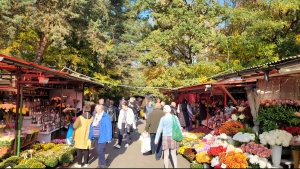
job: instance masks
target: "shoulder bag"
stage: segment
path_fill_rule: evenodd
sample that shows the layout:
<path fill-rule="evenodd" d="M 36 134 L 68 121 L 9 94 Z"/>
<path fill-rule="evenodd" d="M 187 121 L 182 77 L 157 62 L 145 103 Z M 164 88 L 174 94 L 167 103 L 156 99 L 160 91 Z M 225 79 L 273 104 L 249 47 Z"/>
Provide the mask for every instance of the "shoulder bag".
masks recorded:
<path fill-rule="evenodd" d="M 176 120 L 176 119 L 175 115 L 172 115 L 172 122 L 173 120 L 172 125 L 172 139 L 178 142 L 180 142 L 183 138 L 182 134 L 181 129 Z"/>

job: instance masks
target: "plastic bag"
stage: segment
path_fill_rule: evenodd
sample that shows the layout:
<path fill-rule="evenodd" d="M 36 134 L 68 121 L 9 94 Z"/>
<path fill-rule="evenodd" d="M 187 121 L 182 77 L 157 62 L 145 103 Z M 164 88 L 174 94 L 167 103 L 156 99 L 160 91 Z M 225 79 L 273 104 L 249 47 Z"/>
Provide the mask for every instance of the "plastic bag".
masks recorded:
<path fill-rule="evenodd" d="M 145 153 L 150 151 L 151 149 L 151 140 L 148 133 L 143 133 L 140 137 L 140 139 L 139 139 L 141 142 L 141 153 Z"/>
<path fill-rule="evenodd" d="M 74 143 L 73 139 L 73 135 L 74 129 L 72 124 L 70 124 L 69 127 L 66 137 L 66 143 L 69 145 L 73 145 Z"/>

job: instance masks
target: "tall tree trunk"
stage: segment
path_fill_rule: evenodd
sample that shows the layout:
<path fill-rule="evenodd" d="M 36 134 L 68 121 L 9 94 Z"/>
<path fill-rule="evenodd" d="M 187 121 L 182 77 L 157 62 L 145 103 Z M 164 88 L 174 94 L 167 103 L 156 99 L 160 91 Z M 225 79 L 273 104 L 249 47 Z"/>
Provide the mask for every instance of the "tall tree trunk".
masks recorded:
<path fill-rule="evenodd" d="M 46 35 L 42 36 L 40 35 L 37 39 L 36 51 L 35 62 L 35 63 L 40 64 L 42 57 L 43 56 L 45 51 L 47 47 L 49 42 L 49 38 L 48 37 L 50 36 Z"/>

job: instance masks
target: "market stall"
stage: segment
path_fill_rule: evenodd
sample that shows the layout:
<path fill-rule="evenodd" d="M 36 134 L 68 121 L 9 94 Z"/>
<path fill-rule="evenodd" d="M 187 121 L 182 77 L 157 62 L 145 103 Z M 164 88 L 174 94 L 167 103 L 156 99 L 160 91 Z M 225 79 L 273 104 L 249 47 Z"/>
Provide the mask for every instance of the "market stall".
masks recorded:
<path fill-rule="evenodd" d="M 0 153 L 4 154 L 8 151 L 11 151 L 13 146 L 14 153 L 19 155 L 20 149 L 36 141 L 45 142 L 49 142 L 58 135 L 63 127 L 67 128 L 70 123 L 72 116 L 76 115 L 77 112 L 81 110 L 83 103 L 83 92 L 84 88 L 90 86 L 99 87 L 103 87 L 103 85 L 99 83 L 72 73 L 65 72 L 18 59 L 0 54 L 0 92 L 3 93 L 0 97 L 0 111 L 2 120 L 0 124 L 0 128 L 6 128 L 6 133 L 2 133 L 2 138 L 6 139 L 8 143 L 1 147 Z"/>
<path fill-rule="evenodd" d="M 232 73 L 215 77 L 216 80 L 215 85 L 219 84 L 222 89 L 220 82 L 235 78 L 239 78 L 243 81 L 255 80 L 255 86 L 242 84 L 240 85 L 244 88 L 247 98 L 248 110 L 239 104 L 239 108 L 231 110 L 228 114 L 228 118 L 221 126 L 216 128 L 209 134 L 203 134 L 196 131 L 184 133 L 184 138 L 179 149 L 179 153 L 181 154 L 191 162 L 191 168 L 280 168 L 284 167 L 291 168 L 299 168 L 300 132 L 300 115 L 299 111 L 300 105 L 299 91 L 300 55 L 275 62 L 262 65 Z M 245 121 L 247 113 L 254 118 L 249 120 L 254 123 L 254 127 L 249 127 Z M 195 133 L 199 137 L 194 137 Z"/>

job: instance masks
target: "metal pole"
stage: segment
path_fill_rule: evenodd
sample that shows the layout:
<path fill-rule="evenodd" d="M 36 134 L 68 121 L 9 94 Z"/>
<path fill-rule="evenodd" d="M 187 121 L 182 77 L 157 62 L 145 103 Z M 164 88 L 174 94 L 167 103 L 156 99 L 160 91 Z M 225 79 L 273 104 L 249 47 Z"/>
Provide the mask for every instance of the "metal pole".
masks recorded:
<path fill-rule="evenodd" d="M 17 149 L 18 147 L 17 148 L 18 141 L 17 143 L 18 133 L 18 127 L 19 127 L 18 125 L 19 121 L 18 117 L 19 117 L 17 113 L 16 112 L 15 128 L 15 133 L 14 148 L 14 155 L 17 155 Z M 16 106 L 16 111 L 18 112 L 20 106 L 19 102 L 20 104 L 20 85 L 19 83 L 20 77 L 18 77 L 17 86 L 17 91 Z"/>
<path fill-rule="evenodd" d="M 61 98 L 60 109 L 59 113 L 60 121 L 60 126 L 59 130 L 61 132 L 59 132 L 61 136 L 62 121 L 61 114 L 62 116 L 62 107 L 63 97 L 62 88 L 63 90 L 63 85 L 61 85 Z"/>
<path fill-rule="evenodd" d="M 77 90 L 75 86 L 75 90 L 76 98 L 74 103 L 75 113 L 75 117 L 77 117 Z"/>
<path fill-rule="evenodd" d="M 17 149 L 17 156 L 21 155 L 20 154 L 20 140 L 21 130 L 23 122 L 22 116 L 23 100 L 23 85 L 21 85 L 21 90 L 20 88 L 21 92 L 20 90 L 21 94 L 20 99 L 20 107 L 18 111 L 19 115 L 19 118 L 20 122 L 18 128 L 18 135 L 17 139 L 18 137 L 17 146 L 18 146 Z"/>

